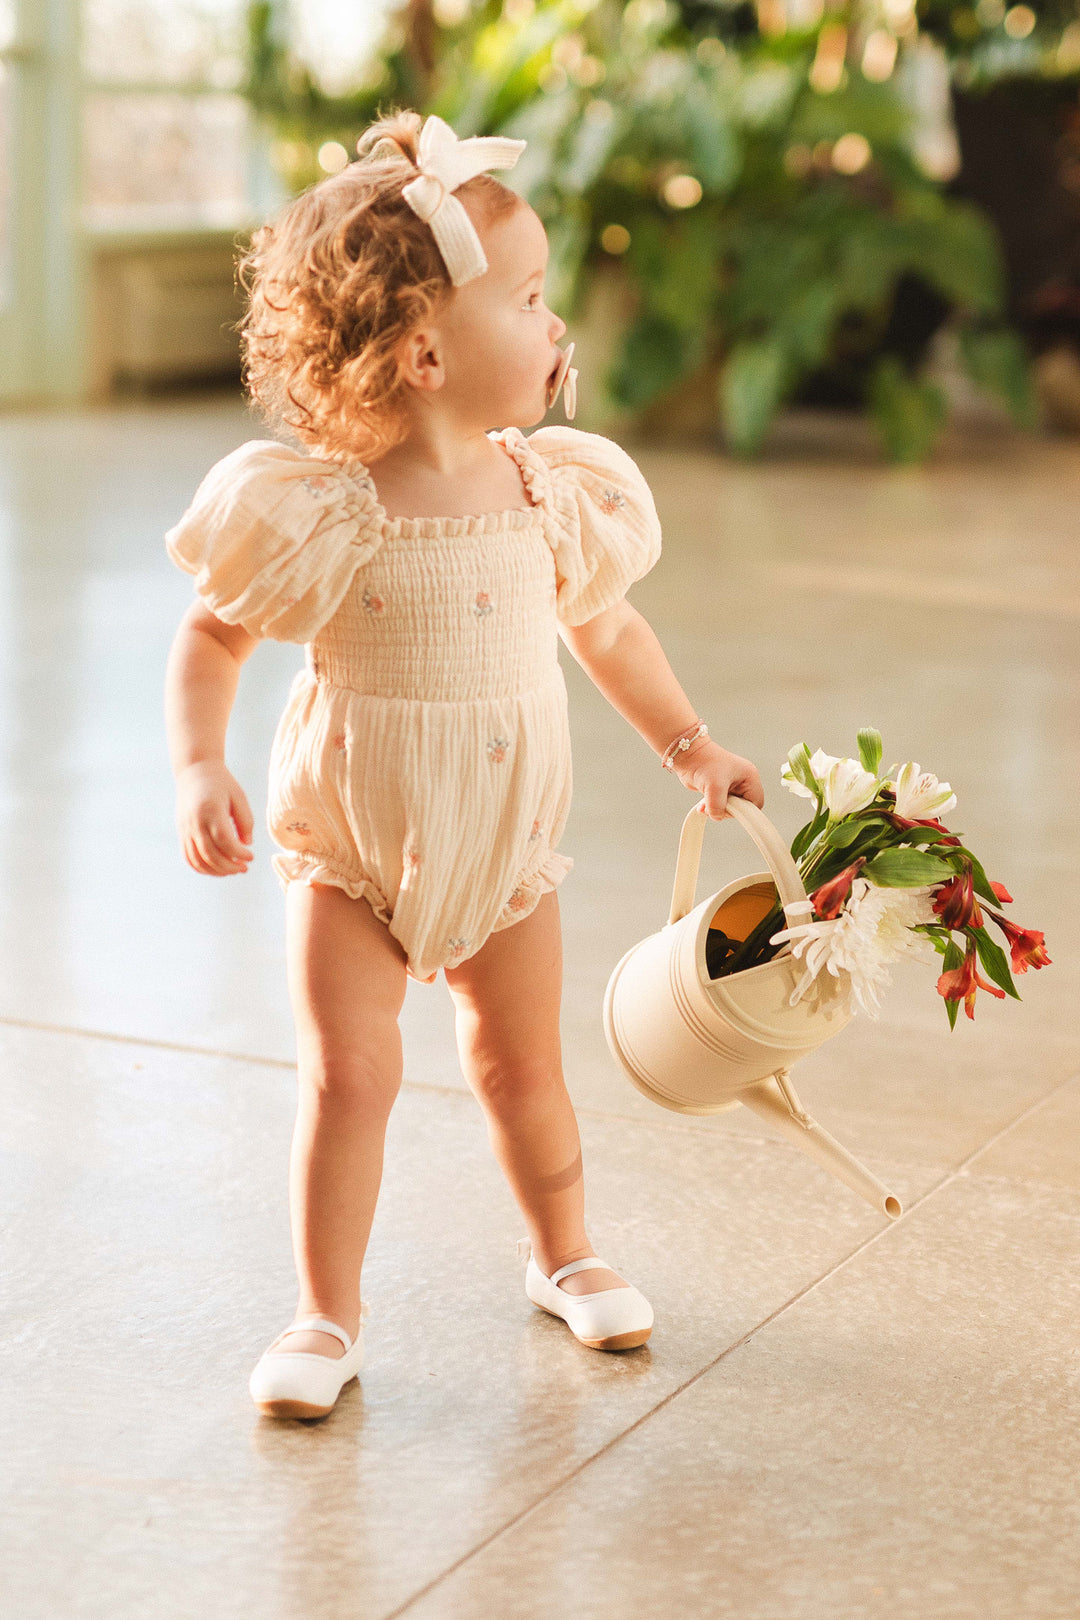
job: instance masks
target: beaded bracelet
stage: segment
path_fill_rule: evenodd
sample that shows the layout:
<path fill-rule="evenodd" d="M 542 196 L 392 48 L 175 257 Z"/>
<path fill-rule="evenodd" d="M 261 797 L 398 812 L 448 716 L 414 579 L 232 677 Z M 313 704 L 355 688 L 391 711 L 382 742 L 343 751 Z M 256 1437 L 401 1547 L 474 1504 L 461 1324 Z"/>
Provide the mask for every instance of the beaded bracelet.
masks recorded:
<path fill-rule="evenodd" d="M 703 722 L 699 722 L 695 730 L 688 736 L 679 736 L 665 751 L 660 763 L 663 767 L 669 769 L 674 769 L 674 757 L 677 752 L 688 750 L 693 742 L 702 734 L 708 734 L 708 726 Z"/>

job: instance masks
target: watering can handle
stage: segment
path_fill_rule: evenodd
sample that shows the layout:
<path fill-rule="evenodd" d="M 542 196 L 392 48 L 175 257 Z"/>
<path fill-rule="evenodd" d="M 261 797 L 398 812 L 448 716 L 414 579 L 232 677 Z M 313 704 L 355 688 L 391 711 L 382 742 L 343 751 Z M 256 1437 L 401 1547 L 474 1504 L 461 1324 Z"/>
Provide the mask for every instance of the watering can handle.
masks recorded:
<path fill-rule="evenodd" d="M 773 876 L 789 925 L 811 921 L 812 908 L 796 864 L 778 831 L 763 811 L 746 799 L 730 794 L 726 803 L 731 817 L 741 823 L 764 857 Z M 708 819 L 703 810 L 706 802 L 703 798 L 686 816 L 681 832 L 669 924 L 679 921 L 693 909 L 695 898 L 705 824 Z"/>

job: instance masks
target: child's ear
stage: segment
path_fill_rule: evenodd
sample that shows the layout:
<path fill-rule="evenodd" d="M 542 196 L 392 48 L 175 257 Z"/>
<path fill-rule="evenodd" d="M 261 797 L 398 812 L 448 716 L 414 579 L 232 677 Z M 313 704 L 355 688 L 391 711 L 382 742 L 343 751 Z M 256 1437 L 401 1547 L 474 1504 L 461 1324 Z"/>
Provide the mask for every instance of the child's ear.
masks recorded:
<path fill-rule="evenodd" d="M 434 391 L 445 383 L 445 368 L 442 356 L 442 345 L 438 332 L 433 328 L 425 326 L 415 328 L 403 340 L 398 353 L 400 378 L 412 386 L 423 391 Z"/>

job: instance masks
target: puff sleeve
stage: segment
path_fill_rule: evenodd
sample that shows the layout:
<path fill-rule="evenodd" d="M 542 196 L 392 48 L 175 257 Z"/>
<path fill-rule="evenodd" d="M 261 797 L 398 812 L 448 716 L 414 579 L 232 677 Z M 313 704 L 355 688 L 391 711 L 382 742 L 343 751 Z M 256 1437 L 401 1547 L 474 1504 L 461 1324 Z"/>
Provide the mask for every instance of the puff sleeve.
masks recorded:
<path fill-rule="evenodd" d="M 177 566 L 195 576 L 195 590 L 223 622 L 241 624 L 253 636 L 300 643 L 311 641 L 340 605 L 356 571 L 381 546 L 383 530 L 373 484 L 362 468 L 348 473 L 341 464 L 317 458 L 273 440 L 251 440 L 215 464 L 202 480 L 188 509 L 164 537 L 168 555 Z"/>
<path fill-rule="evenodd" d="M 576 627 L 621 600 L 630 586 L 653 568 L 661 553 L 661 528 L 650 488 L 633 459 L 617 444 L 602 436 L 559 425 L 539 429 L 522 441 L 546 471 L 548 482 L 546 493 L 557 578 L 556 612 L 562 623 Z"/>

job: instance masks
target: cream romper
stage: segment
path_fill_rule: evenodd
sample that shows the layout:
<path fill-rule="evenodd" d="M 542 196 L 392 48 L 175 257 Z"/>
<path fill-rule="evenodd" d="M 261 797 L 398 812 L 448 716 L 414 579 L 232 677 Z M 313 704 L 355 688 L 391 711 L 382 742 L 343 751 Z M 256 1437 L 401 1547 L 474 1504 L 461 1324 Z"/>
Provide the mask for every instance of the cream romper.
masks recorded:
<path fill-rule="evenodd" d="M 331 884 L 367 901 L 406 951 L 408 975 L 426 984 L 479 951 L 489 936 L 526 916 L 574 865 L 557 847 L 571 806 L 572 772 L 566 686 L 558 658 L 558 622 L 578 626 L 618 601 L 661 555 L 660 527 L 649 488 L 633 460 L 610 439 L 566 427 L 547 427 L 527 437 L 516 427 L 491 434 L 520 468 L 529 506 L 457 518 L 387 517 L 366 466 L 354 459 L 325 459 L 273 440 L 248 441 L 211 467 L 184 515 L 165 537 L 168 553 L 216 616 L 257 636 L 305 644 L 305 665 L 294 679 L 271 749 L 267 816 L 278 879 Z"/>

